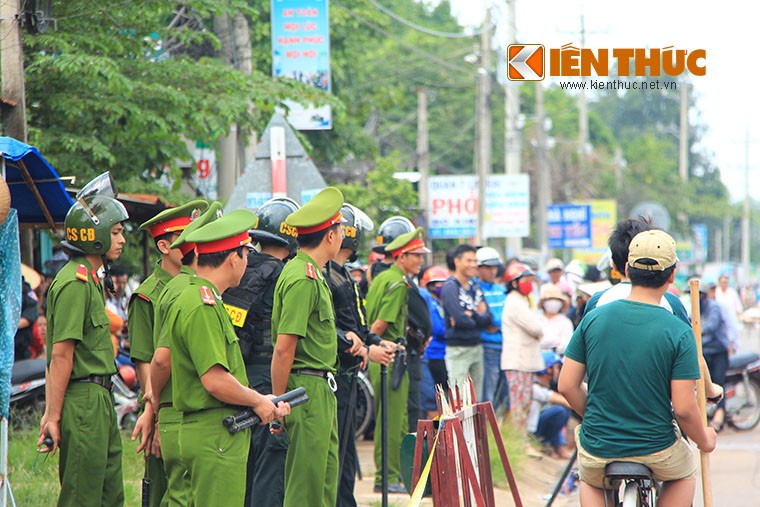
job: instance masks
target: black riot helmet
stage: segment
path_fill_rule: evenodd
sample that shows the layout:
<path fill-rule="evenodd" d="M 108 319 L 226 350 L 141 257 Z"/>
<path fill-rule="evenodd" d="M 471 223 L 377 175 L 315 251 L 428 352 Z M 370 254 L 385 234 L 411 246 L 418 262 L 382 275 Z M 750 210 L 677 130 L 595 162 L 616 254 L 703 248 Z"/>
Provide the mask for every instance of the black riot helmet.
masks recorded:
<path fill-rule="evenodd" d="M 353 251 L 355 256 L 365 235 L 374 229 L 373 221 L 361 210 L 350 204 L 344 203 L 340 210 L 341 213 L 346 222 L 341 224 L 343 231 L 343 239 L 341 248 L 347 248 Z"/>
<path fill-rule="evenodd" d="M 259 220 L 255 228 L 250 230 L 249 233 L 253 242 L 259 242 L 270 243 L 289 248 L 291 255 L 295 253 L 297 249 L 297 232 L 295 227 L 288 225 L 285 221 L 287 216 L 301 207 L 292 199 L 286 197 L 272 198 L 261 205 L 255 213 Z"/>
<path fill-rule="evenodd" d="M 391 243 L 398 236 L 405 233 L 411 232 L 416 229 L 410 220 L 402 216 L 393 216 L 384 221 L 379 227 L 377 235 L 377 245 L 373 247 L 373 251 L 385 254 L 385 246 Z"/>

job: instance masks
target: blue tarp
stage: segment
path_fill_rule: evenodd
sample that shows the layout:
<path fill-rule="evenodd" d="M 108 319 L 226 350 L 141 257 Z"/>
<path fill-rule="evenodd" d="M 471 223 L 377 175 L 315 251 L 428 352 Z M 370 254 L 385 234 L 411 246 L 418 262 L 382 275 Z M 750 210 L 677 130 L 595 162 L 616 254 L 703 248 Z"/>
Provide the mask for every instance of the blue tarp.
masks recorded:
<path fill-rule="evenodd" d="M 42 157 L 36 148 L 9 137 L 0 137 L 0 156 L 6 159 L 6 181 L 9 187 L 11 196 L 11 206 L 18 211 L 18 221 L 22 224 L 46 224 L 47 220 L 34 195 L 26 184 L 17 162 L 21 160 L 34 180 L 46 206 L 50 212 L 55 223 L 63 223 L 66 215 L 73 202 L 65 190 L 63 183 L 55 169 Z"/>
<path fill-rule="evenodd" d="M 0 416 L 8 418 L 11 383 L 11 375 L 14 358 L 14 338 L 21 315 L 21 269 L 19 243 L 18 221 L 16 210 L 12 208 L 6 219 L 0 226 Z"/>

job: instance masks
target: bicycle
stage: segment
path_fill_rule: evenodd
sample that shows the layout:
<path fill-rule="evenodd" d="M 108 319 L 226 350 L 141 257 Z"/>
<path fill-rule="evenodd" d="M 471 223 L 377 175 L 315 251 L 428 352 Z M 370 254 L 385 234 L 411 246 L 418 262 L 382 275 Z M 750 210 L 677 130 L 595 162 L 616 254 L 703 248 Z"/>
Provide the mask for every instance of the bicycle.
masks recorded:
<path fill-rule="evenodd" d="M 616 461 L 608 464 L 605 468 L 604 487 L 605 507 L 656 507 L 657 497 L 658 485 L 654 478 L 652 471 L 645 465 L 633 462 Z M 608 491 L 613 493 L 613 506 L 608 506 Z M 621 487 L 623 491 L 621 498 L 620 494 Z"/>

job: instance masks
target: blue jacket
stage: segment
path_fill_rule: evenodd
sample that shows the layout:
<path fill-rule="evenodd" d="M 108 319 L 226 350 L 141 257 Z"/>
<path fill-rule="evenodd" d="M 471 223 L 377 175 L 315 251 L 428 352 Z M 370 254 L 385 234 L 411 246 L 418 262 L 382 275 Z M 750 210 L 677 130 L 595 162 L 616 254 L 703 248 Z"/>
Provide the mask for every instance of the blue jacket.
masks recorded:
<path fill-rule="evenodd" d="M 701 313 L 701 324 L 702 334 L 703 354 L 712 354 L 726 352 L 730 347 L 730 339 L 728 334 L 729 324 L 726 320 L 723 310 L 717 302 L 710 299 L 700 301 Z"/>
<path fill-rule="evenodd" d="M 446 344 L 445 339 L 445 333 L 446 327 L 443 308 L 439 302 L 426 289 L 420 288 L 419 291 L 428 304 L 433 329 L 432 334 L 432 339 L 425 351 L 425 356 L 429 359 L 443 360 L 445 357 Z"/>
<path fill-rule="evenodd" d="M 496 283 L 489 283 L 475 279 L 483 291 L 484 297 L 488 306 L 493 319 L 491 323 L 499 328 L 496 332 L 490 333 L 484 329 L 480 332 L 484 348 L 496 350 L 501 350 L 503 339 L 501 331 L 501 326 L 502 312 L 506 296 L 506 290 L 504 286 Z"/>

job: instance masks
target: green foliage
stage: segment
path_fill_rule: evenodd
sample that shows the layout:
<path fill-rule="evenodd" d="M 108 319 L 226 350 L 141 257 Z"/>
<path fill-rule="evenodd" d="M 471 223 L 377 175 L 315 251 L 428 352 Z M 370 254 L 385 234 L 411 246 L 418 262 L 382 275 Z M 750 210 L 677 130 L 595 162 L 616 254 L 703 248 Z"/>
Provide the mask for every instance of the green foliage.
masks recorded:
<path fill-rule="evenodd" d="M 186 56 L 198 45 L 218 46 L 218 42 L 208 28 L 213 16 L 222 12 L 249 11 L 245 2 L 215 2 L 203 0 L 192 3 L 192 11 L 204 26 L 168 25 L 175 19 L 177 6 L 170 2 L 121 2 L 95 6 L 86 0 L 74 0 L 56 4 L 57 30 L 25 38 L 27 100 L 29 104 L 30 140 L 62 174 L 78 176 L 82 182 L 105 170 L 112 170 L 118 180 L 151 179 L 144 171 L 167 165 L 174 166 L 178 159 L 190 159 L 184 139 L 211 142 L 236 122 L 245 130 L 263 125 L 282 98 L 320 102 L 328 97 L 292 80 L 274 80 L 267 74 L 257 72 L 248 76 L 214 58 Z M 122 184 L 122 190 L 130 191 L 137 188 Z"/>
<path fill-rule="evenodd" d="M 364 211 L 374 222 L 376 230 L 385 219 L 395 215 L 401 215 L 411 219 L 416 218 L 419 212 L 417 204 L 417 194 L 410 182 L 406 180 L 400 180 L 393 177 L 394 172 L 404 171 L 399 153 L 392 153 L 388 156 L 378 158 L 376 165 L 368 174 L 365 182 L 339 185 L 346 201 Z M 364 241 L 366 248 L 374 244 L 374 236 Z"/>

